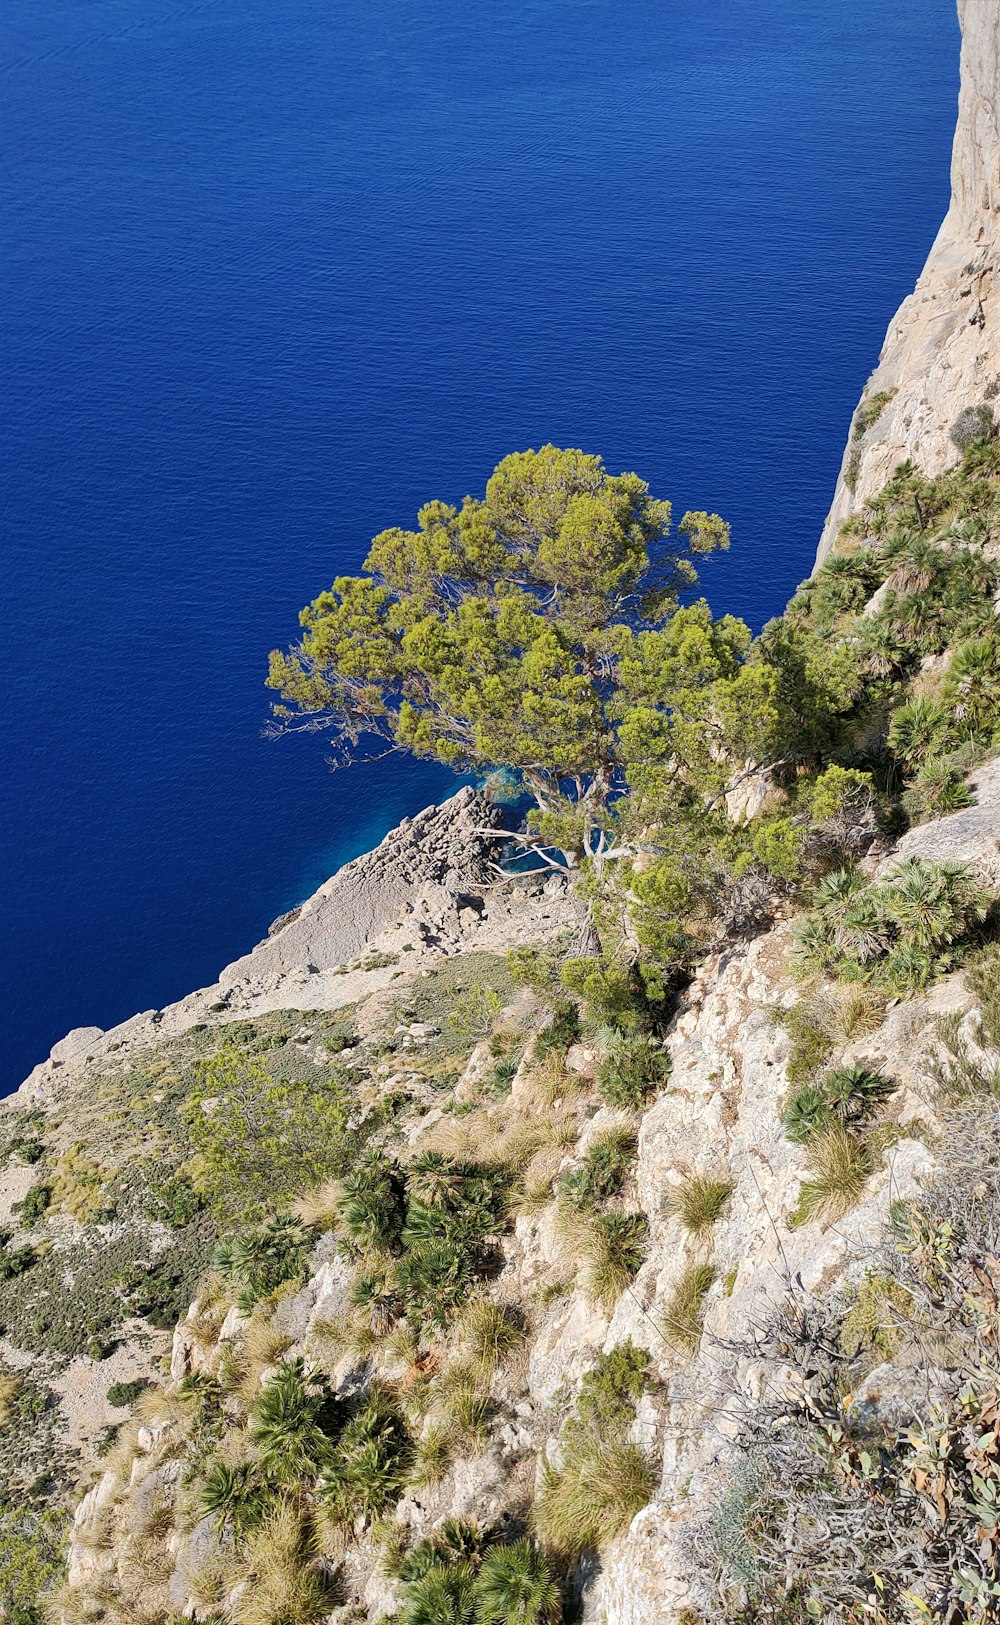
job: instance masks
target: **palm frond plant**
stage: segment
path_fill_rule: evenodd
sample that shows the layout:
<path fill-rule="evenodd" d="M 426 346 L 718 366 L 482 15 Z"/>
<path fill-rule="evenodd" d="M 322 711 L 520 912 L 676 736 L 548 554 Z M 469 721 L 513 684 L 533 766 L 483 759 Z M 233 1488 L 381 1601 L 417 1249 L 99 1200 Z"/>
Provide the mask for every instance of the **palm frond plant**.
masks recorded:
<path fill-rule="evenodd" d="M 496 1547 L 485 1558 L 476 1587 L 477 1619 L 483 1625 L 556 1625 L 562 1615 L 561 1589 L 547 1560 L 528 1539 L 522 1538 L 507 1546 Z"/>

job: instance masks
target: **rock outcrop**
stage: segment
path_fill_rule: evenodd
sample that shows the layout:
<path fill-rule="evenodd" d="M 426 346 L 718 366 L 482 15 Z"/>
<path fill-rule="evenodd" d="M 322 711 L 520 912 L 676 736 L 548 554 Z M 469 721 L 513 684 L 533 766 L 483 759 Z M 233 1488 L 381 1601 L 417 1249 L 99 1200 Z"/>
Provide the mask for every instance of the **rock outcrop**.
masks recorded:
<path fill-rule="evenodd" d="M 498 871 L 504 843 L 488 833 L 503 830 L 502 815 L 485 794 L 466 786 L 440 805 L 428 807 L 389 832 L 378 847 L 343 866 L 304 903 L 275 922 L 266 937 L 247 954 L 223 969 L 217 982 L 160 1010 L 143 1012 L 105 1032 L 96 1027 L 78 1028 L 59 1041 L 12 1098 L 14 1104 L 51 1099 L 54 1093 L 70 1089 L 87 1068 L 113 1054 L 122 1060 L 198 1023 L 221 1024 L 283 1009 L 334 1010 L 362 998 L 396 978 L 402 952 L 410 974 L 450 954 L 471 950 L 501 952 L 513 944 L 546 940 L 579 924 L 578 908 L 559 875 L 507 877 Z"/>
<path fill-rule="evenodd" d="M 878 364 L 868 382 L 849 439 L 833 503 L 819 544 L 818 563 L 830 552 L 844 522 L 885 484 L 897 464 L 908 459 L 931 476 L 960 457 L 949 431 L 965 408 L 995 401 L 1000 393 L 1000 63 L 1000 9 L 993 0 L 957 0 L 963 33 L 959 108 L 951 171 L 952 202 L 913 294 L 905 300 L 890 325 Z M 875 420 L 864 429 L 866 414 Z"/>

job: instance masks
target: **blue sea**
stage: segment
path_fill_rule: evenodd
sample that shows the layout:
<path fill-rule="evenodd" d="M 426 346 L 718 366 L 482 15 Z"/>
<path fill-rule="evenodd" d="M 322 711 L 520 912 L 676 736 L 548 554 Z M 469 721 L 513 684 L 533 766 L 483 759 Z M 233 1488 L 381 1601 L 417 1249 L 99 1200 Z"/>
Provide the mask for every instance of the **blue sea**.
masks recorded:
<path fill-rule="evenodd" d="M 336 866 L 452 785 L 444 770 L 398 761 L 331 776 L 320 737 L 264 740 L 266 652 L 294 636 L 298 608 L 337 574 L 360 566 L 372 533 L 411 519 L 422 500 L 479 492 L 500 455 L 549 440 L 600 452 L 614 471 L 634 467 L 677 506 L 716 509 L 732 520 L 734 549 L 705 573 L 711 603 L 761 625 L 809 570 L 854 406 L 895 306 L 913 284 L 945 209 L 959 45 L 952 0 L 368 0 L 6 0 L 0 45 L 3 241 L 0 299 L 2 335 L 3 715 L 0 1091 L 11 1088 L 70 1026 L 107 1025 L 206 983 Z"/>

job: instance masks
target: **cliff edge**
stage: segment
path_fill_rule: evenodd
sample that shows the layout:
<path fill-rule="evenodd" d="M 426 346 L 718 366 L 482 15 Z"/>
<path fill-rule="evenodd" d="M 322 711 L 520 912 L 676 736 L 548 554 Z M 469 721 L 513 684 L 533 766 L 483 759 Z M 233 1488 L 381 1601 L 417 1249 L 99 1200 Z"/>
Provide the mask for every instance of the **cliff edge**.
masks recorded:
<path fill-rule="evenodd" d="M 961 84 L 951 172 L 951 203 L 916 287 L 892 319 L 880 357 L 856 411 L 833 502 L 819 543 L 818 564 L 829 554 L 844 523 L 885 484 L 897 464 L 910 459 L 929 476 L 959 461 L 960 453 L 950 436 L 951 427 L 966 408 L 995 400 L 1000 392 L 1000 203 L 1000 7 L 992 0 L 957 0 L 962 31 Z"/>

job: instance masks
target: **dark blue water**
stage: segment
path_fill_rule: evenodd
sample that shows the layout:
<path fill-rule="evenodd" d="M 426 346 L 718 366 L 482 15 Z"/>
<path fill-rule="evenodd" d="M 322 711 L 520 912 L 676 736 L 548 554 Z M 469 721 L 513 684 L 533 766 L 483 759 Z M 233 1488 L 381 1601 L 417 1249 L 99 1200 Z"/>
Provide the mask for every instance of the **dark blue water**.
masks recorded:
<path fill-rule="evenodd" d="M 677 505 L 716 508 L 733 521 L 735 548 L 707 577 L 711 600 L 760 624 L 808 571 L 853 407 L 894 307 L 913 283 L 944 210 L 959 47 L 952 0 L 530 0 L 499 5 L 480 0 L 6 0 L 2 39 L 3 325 L 4 719 L 1 1084 L 11 1087 L 70 1025 L 110 1023 L 204 983 L 334 867 L 450 784 L 444 772 L 398 763 L 331 778 L 319 739 L 263 741 L 265 654 L 293 633 L 297 608 L 340 571 L 358 566 L 374 531 L 409 519 L 423 499 L 477 491 L 502 453 L 548 440 L 600 451 L 614 470 L 635 467 Z"/>

